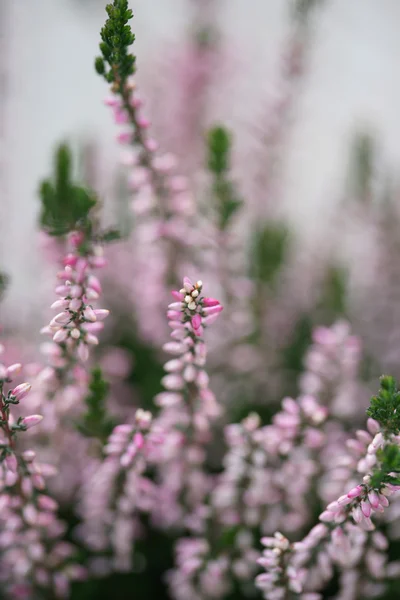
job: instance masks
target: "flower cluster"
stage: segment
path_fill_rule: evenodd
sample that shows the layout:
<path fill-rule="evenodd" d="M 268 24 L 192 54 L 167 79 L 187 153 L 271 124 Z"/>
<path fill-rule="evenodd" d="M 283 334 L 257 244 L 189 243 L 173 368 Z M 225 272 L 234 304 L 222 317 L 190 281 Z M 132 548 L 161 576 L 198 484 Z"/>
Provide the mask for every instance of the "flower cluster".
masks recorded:
<path fill-rule="evenodd" d="M 1 527 L 0 542 L 0 581 L 4 590 L 12 598 L 32 598 L 38 591 L 51 590 L 56 598 L 68 598 L 70 581 L 84 577 L 86 571 L 74 561 L 75 547 L 62 539 L 65 529 L 65 524 L 57 518 L 58 503 L 46 493 L 46 479 L 55 474 L 54 468 L 37 460 L 35 452 L 31 450 L 20 450 L 17 440 L 18 434 L 27 430 L 41 422 L 43 416 L 35 414 L 15 419 L 10 410 L 12 406 L 18 405 L 29 393 L 31 386 L 27 383 L 22 383 L 6 392 L 5 388 L 21 372 L 22 364 L 14 364 L 7 367 L 0 363 L 0 410 L 1 414 L 0 427 L 0 523 Z"/>
<path fill-rule="evenodd" d="M 193 283 L 185 276 L 182 289 L 172 293 L 176 301 L 169 305 L 168 316 L 172 340 L 163 346 L 165 352 L 172 354 L 174 358 L 166 362 L 164 367 L 167 372 L 162 381 L 165 390 L 156 396 L 155 402 L 162 410 L 153 424 L 162 431 L 164 439 L 163 453 L 158 457 L 160 482 L 163 493 L 167 495 L 175 508 L 166 515 L 165 506 L 159 505 L 160 514 L 156 515 L 156 519 L 170 525 L 173 520 L 196 530 L 202 529 L 205 516 L 204 500 L 210 489 L 210 480 L 204 470 L 204 462 L 206 458 L 207 445 L 211 441 L 212 425 L 221 414 L 222 410 L 209 386 L 209 377 L 204 368 L 206 361 L 207 350 L 203 337 L 204 328 L 215 321 L 222 309 L 218 300 L 202 296 L 203 285 L 201 281 Z"/>
<path fill-rule="evenodd" d="M 357 455 L 357 459 L 342 464 L 348 485 L 357 480 L 361 481 L 330 502 L 319 517 L 320 521 L 302 541 L 291 544 L 285 541 L 285 556 L 280 550 L 275 552 L 284 562 L 284 575 L 282 579 L 283 565 L 277 566 L 277 561 L 272 561 L 269 550 L 261 563 L 268 571 L 258 577 L 257 584 L 264 592 L 265 598 L 272 600 L 284 598 L 288 590 L 313 594 L 320 598 L 318 593 L 332 577 L 335 567 L 342 571 L 342 582 L 348 586 L 351 579 L 353 592 L 347 597 L 357 598 L 362 589 L 367 596 L 367 589 L 397 573 L 396 563 L 386 565 L 386 556 L 382 551 L 387 547 L 387 540 L 382 534 L 376 535 L 373 517 L 384 513 L 389 504 L 389 497 L 400 488 L 398 476 L 400 466 L 399 439 L 397 434 L 390 431 L 387 424 L 382 425 L 373 419 L 368 418 L 368 431 L 357 431 L 357 439 L 348 441 L 347 447 Z M 385 403 L 389 406 L 397 396 L 397 390 L 392 379 L 383 377 L 381 381 L 382 388 L 377 398 L 381 399 L 381 410 L 385 412 Z M 293 588 L 293 577 L 296 583 Z"/>
<path fill-rule="evenodd" d="M 103 321 L 109 314 L 109 310 L 93 308 L 93 304 L 99 297 L 101 293 L 101 284 L 97 278 L 91 271 L 97 268 L 104 267 L 106 262 L 102 254 L 102 246 L 95 246 L 88 252 L 81 252 L 85 241 L 83 233 L 75 232 L 69 236 L 70 251 L 63 260 L 64 268 L 57 276 L 60 282 L 55 291 L 60 298 L 52 304 L 52 308 L 61 310 L 42 331 L 53 336 L 54 345 L 46 349 L 55 369 L 63 369 L 69 361 L 78 358 L 84 362 L 88 359 L 90 346 L 97 345 L 98 341 L 96 334 L 103 329 Z"/>
<path fill-rule="evenodd" d="M 135 416 L 135 422 L 131 424 L 116 425 L 104 448 L 105 459 L 94 468 L 83 486 L 81 508 L 82 525 L 79 534 L 88 546 L 98 552 L 112 550 L 112 567 L 120 571 L 129 571 L 132 566 L 134 540 L 140 536 L 141 528 L 139 518 L 141 512 L 149 512 L 156 501 L 157 496 L 154 484 L 145 474 L 147 459 L 151 451 L 151 445 L 155 443 L 155 438 L 149 441 L 148 434 L 152 418 L 149 412 L 138 409 Z"/>

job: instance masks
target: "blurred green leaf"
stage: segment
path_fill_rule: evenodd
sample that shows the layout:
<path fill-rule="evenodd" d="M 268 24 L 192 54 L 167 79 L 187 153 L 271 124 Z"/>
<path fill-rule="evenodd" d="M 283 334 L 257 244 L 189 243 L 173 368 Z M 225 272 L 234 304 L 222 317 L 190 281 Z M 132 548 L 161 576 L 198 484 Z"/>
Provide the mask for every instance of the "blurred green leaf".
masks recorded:
<path fill-rule="evenodd" d="M 73 230 L 83 226 L 87 228 L 89 224 L 88 216 L 90 211 L 96 204 L 96 198 L 93 192 L 72 182 L 72 163 L 71 152 L 67 144 L 61 144 L 56 151 L 53 179 L 44 180 L 41 184 L 39 192 L 42 204 L 41 209 L 40 222 L 43 229 L 51 235 L 62 236 Z"/>
<path fill-rule="evenodd" d="M 94 437 L 99 439 L 104 443 L 111 432 L 115 424 L 113 419 L 108 415 L 106 407 L 106 402 L 109 390 L 109 385 L 104 379 L 100 368 L 96 368 L 92 370 L 91 379 L 89 386 L 89 393 L 85 399 L 87 409 L 81 420 L 76 425 L 78 430 L 87 437 Z"/>
<path fill-rule="evenodd" d="M 207 164 L 210 171 L 213 176 L 213 184 L 212 189 L 215 200 L 218 213 L 218 224 L 220 231 L 225 231 L 229 226 L 232 219 L 243 204 L 242 200 L 238 196 L 237 191 L 235 186 L 229 177 L 230 163 L 231 136 L 227 130 L 221 126 L 216 126 L 209 131 L 208 136 L 208 153 Z"/>
<path fill-rule="evenodd" d="M 277 274 L 280 270 L 283 264 L 287 251 L 289 239 L 289 232 L 285 225 L 278 223 L 267 223 L 254 231 L 252 241 L 250 274 L 253 279 L 261 283 L 272 285 Z"/>
<path fill-rule="evenodd" d="M 358 201 L 367 202 L 371 201 L 371 188 L 375 174 L 377 152 L 375 142 L 372 136 L 367 133 L 360 133 L 355 137 L 351 151 L 350 164 L 350 178 L 351 192 Z"/>
<path fill-rule="evenodd" d="M 227 129 L 221 126 L 214 126 L 208 133 L 208 160 L 207 162 L 209 170 L 216 175 L 220 176 L 228 171 L 230 167 L 230 159 L 231 137 Z"/>
<path fill-rule="evenodd" d="M 378 421 L 385 433 L 397 435 L 400 433 L 400 393 L 398 389 L 396 378 L 384 375 L 380 379 L 381 386 L 377 395 L 372 397 L 370 402 L 370 406 L 367 411 L 368 416 Z"/>
<path fill-rule="evenodd" d="M 9 279 L 8 276 L 3 273 L 0 272 L 0 299 L 1 299 L 5 291 L 8 284 Z"/>

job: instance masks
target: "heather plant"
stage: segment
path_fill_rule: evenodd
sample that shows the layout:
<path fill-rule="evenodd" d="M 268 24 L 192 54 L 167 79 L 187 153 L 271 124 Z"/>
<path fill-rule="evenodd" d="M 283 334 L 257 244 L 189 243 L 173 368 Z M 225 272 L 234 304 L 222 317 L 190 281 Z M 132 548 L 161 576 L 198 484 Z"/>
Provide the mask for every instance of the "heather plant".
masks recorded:
<path fill-rule="evenodd" d="M 176 106 L 167 132 L 162 97 L 146 104 L 155 126 L 145 117 L 128 0 L 114 0 L 108 6 L 95 68 L 109 88 L 105 103 L 116 123 L 130 219 L 113 227 L 105 226 L 107 200 L 75 178 L 70 146 L 63 142 L 55 151 L 53 174 L 41 183 L 39 225 L 54 271 L 55 297 L 47 302 L 56 313 L 40 331 L 47 338 L 38 349 L 26 348 L 8 330 L 2 331 L 5 343 L 0 348 L 0 597 L 31 600 L 124 598 L 186 600 L 234 600 L 263 597 L 269 600 L 353 600 L 398 598 L 400 516 L 400 392 L 395 377 L 382 376 L 378 393 L 372 377 L 381 365 L 396 365 L 396 324 L 382 314 L 382 330 L 357 318 L 354 268 L 342 269 L 343 256 L 329 248 L 308 264 L 294 232 L 278 207 L 288 134 L 306 67 L 317 0 L 291 1 L 291 21 L 280 63 L 277 95 L 257 123 L 263 129 L 246 165 L 246 177 L 236 165 L 238 133 L 221 121 L 209 123 L 208 110 L 217 67 L 227 58 L 219 30 L 217 0 L 190 0 L 194 15 L 189 40 L 185 40 L 165 106 Z M 393 202 L 374 208 L 374 148 L 370 137 L 361 137 L 355 150 L 351 238 L 365 223 L 379 254 L 370 271 L 383 270 L 379 282 L 386 308 L 395 297 L 396 264 L 393 258 L 396 236 Z M 10 279 L 0 274 L 0 297 Z M 14 356 L 27 356 L 24 368 Z"/>

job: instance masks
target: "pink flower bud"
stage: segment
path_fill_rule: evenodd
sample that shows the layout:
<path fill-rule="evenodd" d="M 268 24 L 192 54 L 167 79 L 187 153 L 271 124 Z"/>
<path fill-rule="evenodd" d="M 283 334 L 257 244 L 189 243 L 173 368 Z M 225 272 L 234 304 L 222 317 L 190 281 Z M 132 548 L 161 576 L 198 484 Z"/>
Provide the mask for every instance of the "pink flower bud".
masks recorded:
<path fill-rule="evenodd" d="M 87 333 L 85 337 L 85 340 L 87 344 L 93 345 L 97 345 L 99 344 L 99 340 L 98 339 L 95 335 L 88 333 Z"/>
<path fill-rule="evenodd" d="M 65 266 L 69 266 L 74 267 L 78 259 L 79 258 L 75 255 L 73 254 L 69 254 L 63 258 L 63 263 Z"/>
<path fill-rule="evenodd" d="M 22 419 L 21 424 L 27 429 L 29 429 L 35 426 L 41 422 L 43 418 L 43 416 L 38 414 L 33 414 L 35 415 L 30 415 Z"/>
<path fill-rule="evenodd" d="M 369 492 L 368 497 L 370 503 L 373 508 L 376 509 L 379 505 L 379 497 L 376 491 L 372 490 L 373 491 Z"/>
<path fill-rule="evenodd" d="M 372 510 L 371 504 L 368 501 L 364 500 L 360 503 L 361 510 L 364 516 L 366 517 L 370 517 Z"/>
<path fill-rule="evenodd" d="M 206 307 L 213 307 L 219 305 L 220 303 L 218 300 L 210 297 L 206 297 L 204 298 L 203 299 L 203 306 Z"/>
<path fill-rule="evenodd" d="M 209 307 L 203 308 L 203 314 L 207 316 L 215 315 L 219 313 L 223 310 L 223 306 L 219 304 L 218 305 Z"/>
<path fill-rule="evenodd" d="M 60 329 L 54 334 L 53 339 L 53 341 L 57 343 L 62 343 L 67 339 L 68 335 L 68 330 L 66 329 Z"/>
<path fill-rule="evenodd" d="M 96 276 L 90 275 L 88 279 L 88 287 L 94 290 L 97 294 L 101 294 L 102 292 L 102 290 L 100 282 Z"/>
<path fill-rule="evenodd" d="M 134 438 L 133 436 L 133 441 L 137 448 L 139 449 L 143 448 L 145 441 L 143 435 L 140 433 L 135 433 Z"/>
<path fill-rule="evenodd" d="M 333 521 L 335 517 L 335 513 L 327 510 L 320 514 L 319 519 L 324 522 L 331 522 Z"/>
<path fill-rule="evenodd" d="M 350 490 L 347 494 L 348 498 L 355 499 L 353 498 L 359 497 L 363 490 L 363 487 L 359 485 Z"/>
<path fill-rule="evenodd" d="M 61 299 L 56 301 L 51 305 L 52 310 L 53 309 L 63 309 L 67 308 L 69 304 L 69 300 L 67 299 Z"/>
<path fill-rule="evenodd" d="M 80 360 L 84 362 L 88 360 L 89 356 L 89 350 L 86 344 L 84 343 L 80 343 L 77 350 L 78 356 L 80 359 Z"/>
<path fill-rule="evenodd" d="M 6 464 L 8 469 L 14 473 L 18 472 L 17 471 L 18 466 L 18 462 L 16 457 L 15 454 L 8 454 L 5 459 Z"/>
<path fill-rule="evenodd" d="M 184 294 L 180 293 L 179 291 L 173 290 L 171 293 L 174 299 L 180 302 L 182 302 L 184 299 Z"/>
<path fill-rule="evenodd" d="M 30 450 L 27 450 L 23 452 L 23 457 L 26 462 L 32 462 L 35 458 L 36 455 L 34 451 Z"/>
<path fill-rule="evenodd" d="M 52 320 L 52 322 L 63 325 L 67 323 L 67 322 L 71 320 L 71 316 L 69 312 L 67 311 L 63 311 L 65 312 L 58 313 Z"/>
<path fill-rule="evenodd" d="M 22 369 L 22 365 L 20 363 L 16 363 L 11 365 L 7 368 L 7 378 L 10 380 L 14 379 L 20 373 Z"/>
<path fill-rule="evenodd" d="M 81 286 L 79 285 L 72 285 L 70 289 L 70 294 L 72 298 L 79 298 L 82 296 L 83 290 Z"/>
<path fill-rule="evenodd" d="M 181 354 L 185 351 L 185 347 L 182 343 L 176 342 L 169 342 L 163 345 L 163 350 L 168 353 L 173 354 Z"/>
<path fill-rule="evenodd" d="M 198 329 L 201 325 L 201 316 L 198 314 L 197 314 L 192 317 L 191 322 L 192 326 L 194 329 Z"/>
<path fill-rule="evenodd" d="M 85 295 L 86 300 L 90 301 L 92 300 L 96 300 L 99 298 L 99 294 L 93 289 L 89 288 L 86 293 L 86 297 Z"/>
<path fill-rule="evenodd" d="M 89 306 L 88 306 L 84 309 L 83 314 L 84 318 L 88 321 L 93 322 L 95 322 L 97 319 L 96 315 L 93 309 Z"/>
<path fill-rule="evenodd" d="M 17 386 L 12 390 L 11 394 L 19 401 L 23 399 L 29 392 L 31 390 L 31 386 L 30 384 L 25 382 Z"/>
<path fill-rule="evenodd" d="M 52 498 L 46 495 L 40 494 L 38 498 L 37 503 L 40 509 L 50 511 L 56 511 L 58 508 L 58 503 Z"/>
<path fill-rule="evenodd" d="M 106 309 L 96 309 L 93 311 L 97 319 L 101 321 L 108 317 L 110 311 Z"/>
<path fill-rule="evenodd" d="M 69 309 L 74 312 L 78 311 L 82 304 L 82 300 L 79 298 L 73 298 L 69 303 Z"/>
<path fill-rule="evenodd" d="M 61 286 L 57 286 L 55 290 L 55 293 L 60 296 L 65 296 L 69 295 L 69 294 L 71 287 L 67 285 L 59 285 Z"/>
<path fill-rule="evenodd" d="M 380 426 L 378 422 L 375 420 L 371 418 L 368 418 L 367 423 L 367 427 L 369 431 L 372 435 L 376 435 L 380 430 Z"/>
<path fill-rule="evenodd" d="M 101 268 L 107 265 L 108 263 L 106 258 L 102 256 L 93 256 L 90 261 L 93 268 Z"/>

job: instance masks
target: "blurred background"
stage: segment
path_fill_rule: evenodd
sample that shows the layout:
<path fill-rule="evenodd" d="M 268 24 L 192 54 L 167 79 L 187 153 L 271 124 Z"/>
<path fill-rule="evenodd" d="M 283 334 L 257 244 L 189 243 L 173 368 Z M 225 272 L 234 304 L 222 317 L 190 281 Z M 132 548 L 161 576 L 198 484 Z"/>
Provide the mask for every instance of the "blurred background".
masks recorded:
<path fill-rule="evenodd" d="M 228 412 L 224 423 L 237 423 L 253 409 L 259 412 L 262 424 L 270 424 L 284 394 L 316 394 L 343 425 L 340 441 L 364 423 L 365 407 L 382 371 L 400 376 L 400 226 L 398 166 L 400 162 L 400 80 L 398 74 L 400 3 L 393 0 L 133 0 L 137 89 L 162 157 L 176 157 L 175 178 L 177 229 L 162 233 L 155 215 L 143 209 L 136 168 L 118 136 L 112 112 L 104 102 L 108 87 L 93 70 L 105 14 L 106 0 L 0 0 L 0 272 L 9 285 L 0 306 L 1 324 L 13 357 L 19 351 L 26 362 L 38 360 L 39 331 L 48 318 L 61 246 L 40 228 L 40 182 L 54 175 L 57 146 L 66 141 L 72 149 L 75 179 L 97 191 L 103 227 L 117 227 L 122 239 L 106 248 L 109 264 L 104 277 L 104 305 L 112 311 L 92 362 L 100 365 L 110 383 L 109 408 L 115 422 L 129 421 L 138 406 L 158 411 L 154 396 L 161 391 L 163 345 L 168 336 L 165 311 L 171 284 L 187 274 L 207 282 L 207 293 L 220 299 L 225 309 L 208 339 L 211 387 Z M 61 414 L 37 442 L 64 470 L 51 486 L 68 526 L 68 535 L 78 544 L 84 564 L 93 558 L 79 533 L 86 476 L 101 464 L 101 450 L 80 439 L 74 425 L 59 446 L 54 442 L 71 407 L 79 413 L 81 405 L 66 402 L 61 393 Z M 92 573 L 106 575 L 104 589 L 97 579 L 73 588 L 73 598 L 128 598 L 134 584 L 139 599 L 168 597 L 161 574 L 172 565 L 172 540 L 151 525 L 137 549 L 137 573 L 112 575 L 99 563 Z M 179 244 L 171 279 L 162 244 Z M 222 471 L 221 447 L 207 466 L 212 474 Z M 399 533 L 394 526 L 389 555 L 399 557 Z M 327 498 L 322 492 L 312 507 L 311 523 Z M 236 585 L 229 598 L 247 597 L 246 586 Z M 217 155 L 227 163 L 222 175 L 212 165 Z M 79 472 L 75 468 L 83 455 L 89 463 Z M 394 587 L 386 598 L 398 597 Z M 294 534 L 304 533 L 304 522 Z"/>
<path fill-rule="evenodd" d="M 11 318 L 15 317 L 13 307 L 40 275 L 40 259 L 25 240 L 31 240 L 38 208 L 37 195 L 38 181 L 46 175 L 56 143 L 63 139 L 93 144 L 96 155 L 96 186 L 107 201 L 112 201 L 110 189 L 117 167 L 117 146 L 114 142 L 112 117 L 103 105 L 104 84 L 93 72 L 93 57 L 96 50 L 106 2 L 102 0 L 18 0 L 1 0 L 1 34 L 1 254 L 0 263 L 13 277 L 13 285 L 3 310 Z M 294 101 L 292 122 L 286 136 L 279 202 L 289 219 L 308 238 L 319 244 L 332 229 L 332 207 L 343 198 L 350 150 L 356 134 L 365 131 L 372 134 L 378 146 L 382 167 L 395 177 L 400 157 L 399 124 L 400 86 L 396 77 L 396 61 L 400 48 L 398 25 L 400 9 L 397 0 L 353 0 L 326 0 L 313 12 L 309 26 L 305 67 Z M 203 2 L 203 18 L 211 21 L 217 32 L 221 51 L 219 69 L 207 102 L 205 124 L 222 120 L 235 132 L 235 153 L 240 158 L 247 155 L 254 140 L 261 137 L 267 120 L 270 106 L 281 94 L 280 60 L 289 34 L 288 3 L 277 0 Z M 133 6 L 135 15 L 136 51 L 140 58 L 138 79 L 144 96 L 151 101 L 161 86 L 167 86 L 171 70 L 170 58 L 177 57 L 193 31 L 196 0 L 137 0 Z M 239 158 L 238 170 L 247 170 Z M 29 304 L 36 302 L 31 295 Z"/>

